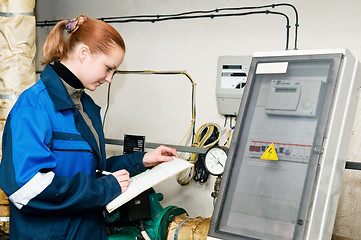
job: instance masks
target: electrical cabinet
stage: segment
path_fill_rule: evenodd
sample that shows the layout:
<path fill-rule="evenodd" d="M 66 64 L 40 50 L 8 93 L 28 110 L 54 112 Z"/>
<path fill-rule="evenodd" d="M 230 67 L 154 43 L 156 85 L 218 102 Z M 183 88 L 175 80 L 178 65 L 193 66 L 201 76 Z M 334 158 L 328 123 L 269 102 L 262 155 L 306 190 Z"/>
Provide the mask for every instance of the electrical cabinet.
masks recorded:
<path fill-rule="evenodd" d="M 238 113 L 236 126 L 229 152 L 219 194 L 213 215 L 208 239 L 265 239 L 280 240 L 303 239 L 331 239 L 332 232 L 349 144 L 358 101 L 357 93 L 361 85 L 359 62 L 348 50 L 342 49 L 329 50 L 295 51 L 257 53 L 253 56 L 246 85 Z M 268 151 L 278 158 L 267 158 Z"/>

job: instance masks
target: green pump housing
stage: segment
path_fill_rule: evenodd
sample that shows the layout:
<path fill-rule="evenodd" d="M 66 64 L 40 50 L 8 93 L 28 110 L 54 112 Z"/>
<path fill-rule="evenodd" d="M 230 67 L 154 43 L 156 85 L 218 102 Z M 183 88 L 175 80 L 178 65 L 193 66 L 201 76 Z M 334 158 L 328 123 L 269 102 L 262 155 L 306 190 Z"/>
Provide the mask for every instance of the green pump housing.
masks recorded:
<path fill-rule="evenodd" d="M 163 193 L 157 193 L 152 189 L 150 189 L 149 199 L 150 203 L 150 219 L 146 219 L 143 221 L 143 225 L 150 239 L 155 240 L 163 240 L 167 239 L 168 231 L 168 227 L 175 217 L 187 213 L 184 209 L 174 206 L 170 206 L 163 208 L 160 203 L 164 198 Z M 115 226 L 109 227 L 110 233 L 107 240 L 137 240 L 139 235 L 141 235 L 140 223 L 136 223 L 129 226 Z M 106 221 L 109 223 L 113 223 L 117 221 L 120 217 L 118 211 L 111 217 L 106 217 Z"/>

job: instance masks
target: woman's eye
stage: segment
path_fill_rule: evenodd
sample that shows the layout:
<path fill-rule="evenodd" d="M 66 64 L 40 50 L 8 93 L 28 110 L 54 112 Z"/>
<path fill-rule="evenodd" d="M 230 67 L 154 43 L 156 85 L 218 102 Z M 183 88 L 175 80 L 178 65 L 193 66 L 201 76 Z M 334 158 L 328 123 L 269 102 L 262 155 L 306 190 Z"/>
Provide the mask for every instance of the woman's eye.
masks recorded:
<path fill-rule="evenodd" d="M 113 69 L 107 66 L 106 67 L 106 71 L 109 72 Z"/>

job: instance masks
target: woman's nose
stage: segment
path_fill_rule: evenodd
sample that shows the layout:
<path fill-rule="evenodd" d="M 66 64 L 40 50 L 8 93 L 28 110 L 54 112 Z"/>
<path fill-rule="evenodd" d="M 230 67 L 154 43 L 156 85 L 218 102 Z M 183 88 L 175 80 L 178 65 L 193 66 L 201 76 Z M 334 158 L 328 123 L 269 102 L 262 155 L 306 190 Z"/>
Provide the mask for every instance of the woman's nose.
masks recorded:
<path fill-rule="evenodd" d="M 106 76 L 105 81 L 109 83 L 111 83 L 114 73 L 113 71 L 111 72 L 109 72 Z"/>

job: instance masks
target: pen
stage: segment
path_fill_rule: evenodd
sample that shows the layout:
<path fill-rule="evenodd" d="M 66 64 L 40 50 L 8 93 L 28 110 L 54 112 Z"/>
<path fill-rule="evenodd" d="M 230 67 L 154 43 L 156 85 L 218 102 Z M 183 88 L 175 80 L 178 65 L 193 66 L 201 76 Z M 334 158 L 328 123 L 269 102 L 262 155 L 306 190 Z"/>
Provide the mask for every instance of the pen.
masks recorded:
<path fill-rule="evenodd" d="M 96 170 L 96 172 L 97 172 L 103 175 L 109 175 L 112 173 L 107 171 Z"/>

